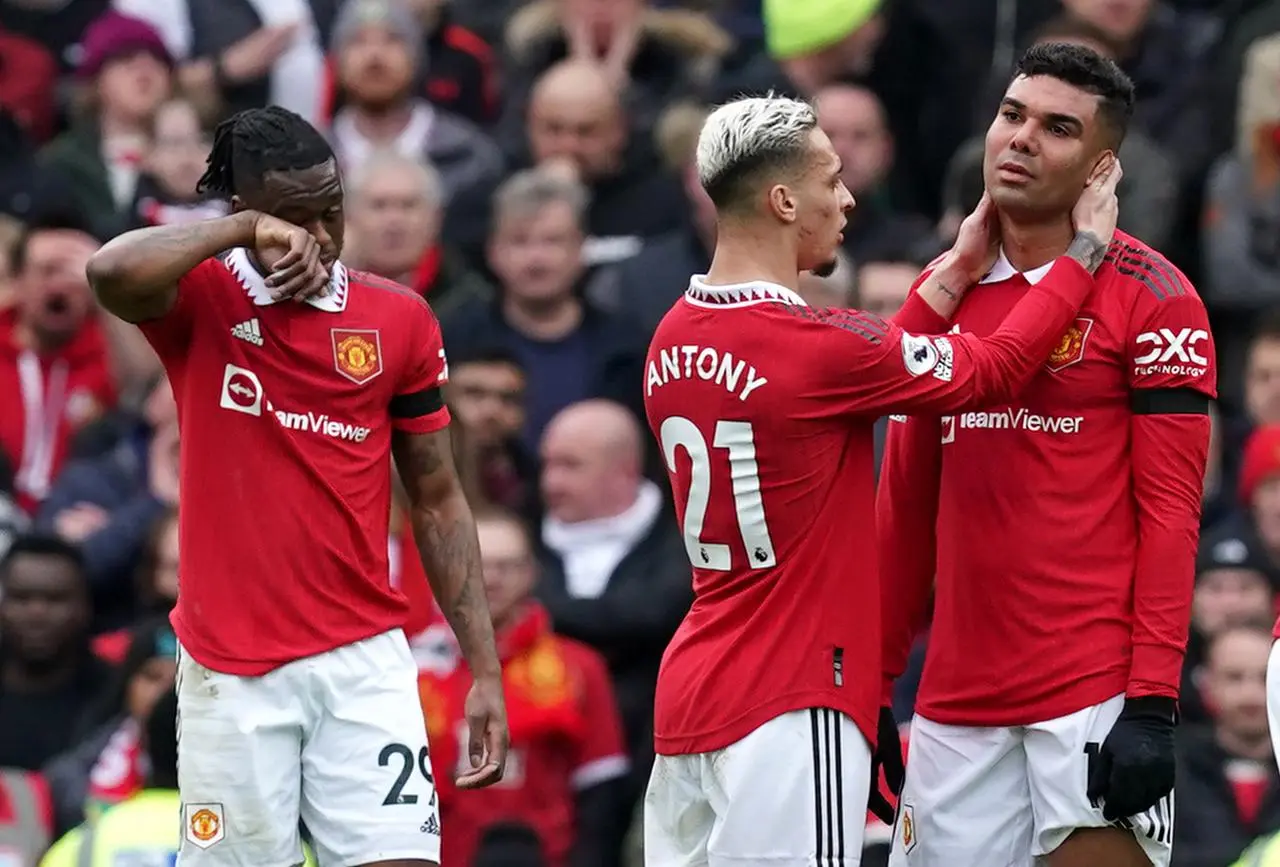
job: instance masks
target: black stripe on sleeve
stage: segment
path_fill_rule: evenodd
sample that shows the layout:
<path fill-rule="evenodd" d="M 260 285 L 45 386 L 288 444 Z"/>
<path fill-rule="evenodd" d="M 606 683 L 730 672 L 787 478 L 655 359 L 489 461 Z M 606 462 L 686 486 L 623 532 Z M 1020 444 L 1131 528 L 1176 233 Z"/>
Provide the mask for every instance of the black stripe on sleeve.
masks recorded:
<path fill-rule="evenodd" d="M 1131 398 L 1131 408 L 1134 414 L 1143 415 L 1208 415 L 1210 410 L 1208 396 L 1194 389 L 1183 387 L 1148 389 L 1134 389 Z"/>
<path fill-rule="evenodd" d="M 444 402 L 440 388 L 435 386 L 413 393 L 398 395 L 392 398 L 389 405 L 389 413 L 394 418 L 406 419 L 423 417 L 436 412 L 443 408 Z"/>

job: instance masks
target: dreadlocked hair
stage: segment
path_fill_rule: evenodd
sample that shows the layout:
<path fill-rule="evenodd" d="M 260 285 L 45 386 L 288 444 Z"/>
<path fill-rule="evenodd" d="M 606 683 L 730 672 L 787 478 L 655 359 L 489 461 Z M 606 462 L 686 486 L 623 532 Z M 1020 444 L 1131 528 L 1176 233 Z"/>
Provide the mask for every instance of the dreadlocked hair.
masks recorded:
<path fill-rule="evenodd" d="M 297 114 L 278 106 L 243 110 L 222 122 L 215 129 L 213 144 L 207 161 L 208 168 L 197 184 L 197 193 L 209 192 L 226 198 L 238 194 L 246 181 L 259 183 L 266 172 L 302 170 L 320 165 L 335 157 L 332 148 L 320 133 L 308 122 Z"/>

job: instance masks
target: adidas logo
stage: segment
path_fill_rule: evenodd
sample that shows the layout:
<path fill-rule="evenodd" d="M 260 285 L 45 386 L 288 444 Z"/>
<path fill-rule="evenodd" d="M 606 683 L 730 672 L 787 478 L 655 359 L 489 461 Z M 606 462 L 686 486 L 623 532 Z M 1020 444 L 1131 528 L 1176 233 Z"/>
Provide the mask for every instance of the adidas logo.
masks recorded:
<path fill-rule="evenodd" d="M 427 821 L 422 824 L 419 831 L 422 833 L 438 836 L 440 835 L 440 826 L 436 816 L 434 813 L 428 817 Z"/>
<path fill-rule="evenodd" d="M 259 322 L 257 318 L 252 318 L 236 325 L 231 328 L 231 332 L 232 336 L 261 347 L 264 342 L 260 332 Z"/>

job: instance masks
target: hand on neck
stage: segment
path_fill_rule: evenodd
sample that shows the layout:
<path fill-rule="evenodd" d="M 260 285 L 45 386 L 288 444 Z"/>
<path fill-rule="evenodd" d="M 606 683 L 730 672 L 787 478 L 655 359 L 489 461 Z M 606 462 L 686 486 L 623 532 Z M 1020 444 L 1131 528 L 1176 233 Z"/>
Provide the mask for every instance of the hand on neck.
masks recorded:
<path fill-rule="evenodd" d="M 1042 266 L 1065 254 L 1074 236 L 1074 232 L 1069 216 L 1042 221 L 1019 221 L 1001 212 L 1000 221 L 1002 250 L 1010 263 L 1018 272 L 1025 272 Z"/>

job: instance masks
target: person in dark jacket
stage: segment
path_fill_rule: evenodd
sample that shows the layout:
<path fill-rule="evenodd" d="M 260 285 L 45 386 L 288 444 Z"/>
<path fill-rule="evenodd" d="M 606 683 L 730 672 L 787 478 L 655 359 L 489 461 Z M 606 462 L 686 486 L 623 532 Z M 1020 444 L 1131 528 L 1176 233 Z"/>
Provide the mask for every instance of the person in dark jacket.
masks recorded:
<path fill-rule="evenodd" d="M 639 424 L 622 407 L 607 401 L 589 400 L 564 409 L 548 425 L 541 444 L 541 488 L 547 512 L 540 525 L 543 576 L 537 591 L 558 632 L 588 644 L 605 657 L 615 686 L 632 761 L 629 809 L 642 791 L 653 763 L 652 723 L 657 674 L 664 649 L 693 601 L 692 578 L 682 536 L 656 484 L 643 477 L 644 439 Z"/>
<path fill-rule="evenodd" d="M 536 168 L 513 175 L 496 194 L 493 230 L 488 247 L 490 265 L 501 285 L 496 303 L 472 302 L 441 320 L 445 347 L 450 355 L 474 355 L 479 348 L 503 349 L 516 357 L 526 372 L 526 419 L 522 441 L 533 451 L 549 418 L 567 405 L 594 396 L 621 401 L 641 416 L 643 338 L 629 324 L 595 308 L 581 296 L 588 275 L 582 261 L 587 193 L 578 181 Z"/>
<path fill-rule="evenodd" d="M 1266 703 L 1266 666 L 1272 643 L 1269 623 L 1235 625 L 1218 633 L 1209 646 L 1203 680 L 1206 702 L 1213 710 L 1213 721 L 1205 727 L 1186 726 L 1178 731 L 1178 780 L 1174 791 L 1177 810 L 1171 867 L 1228 867 L 1255 837 L 1280 828 L 1280 783 L 1269 733 Z"/>

